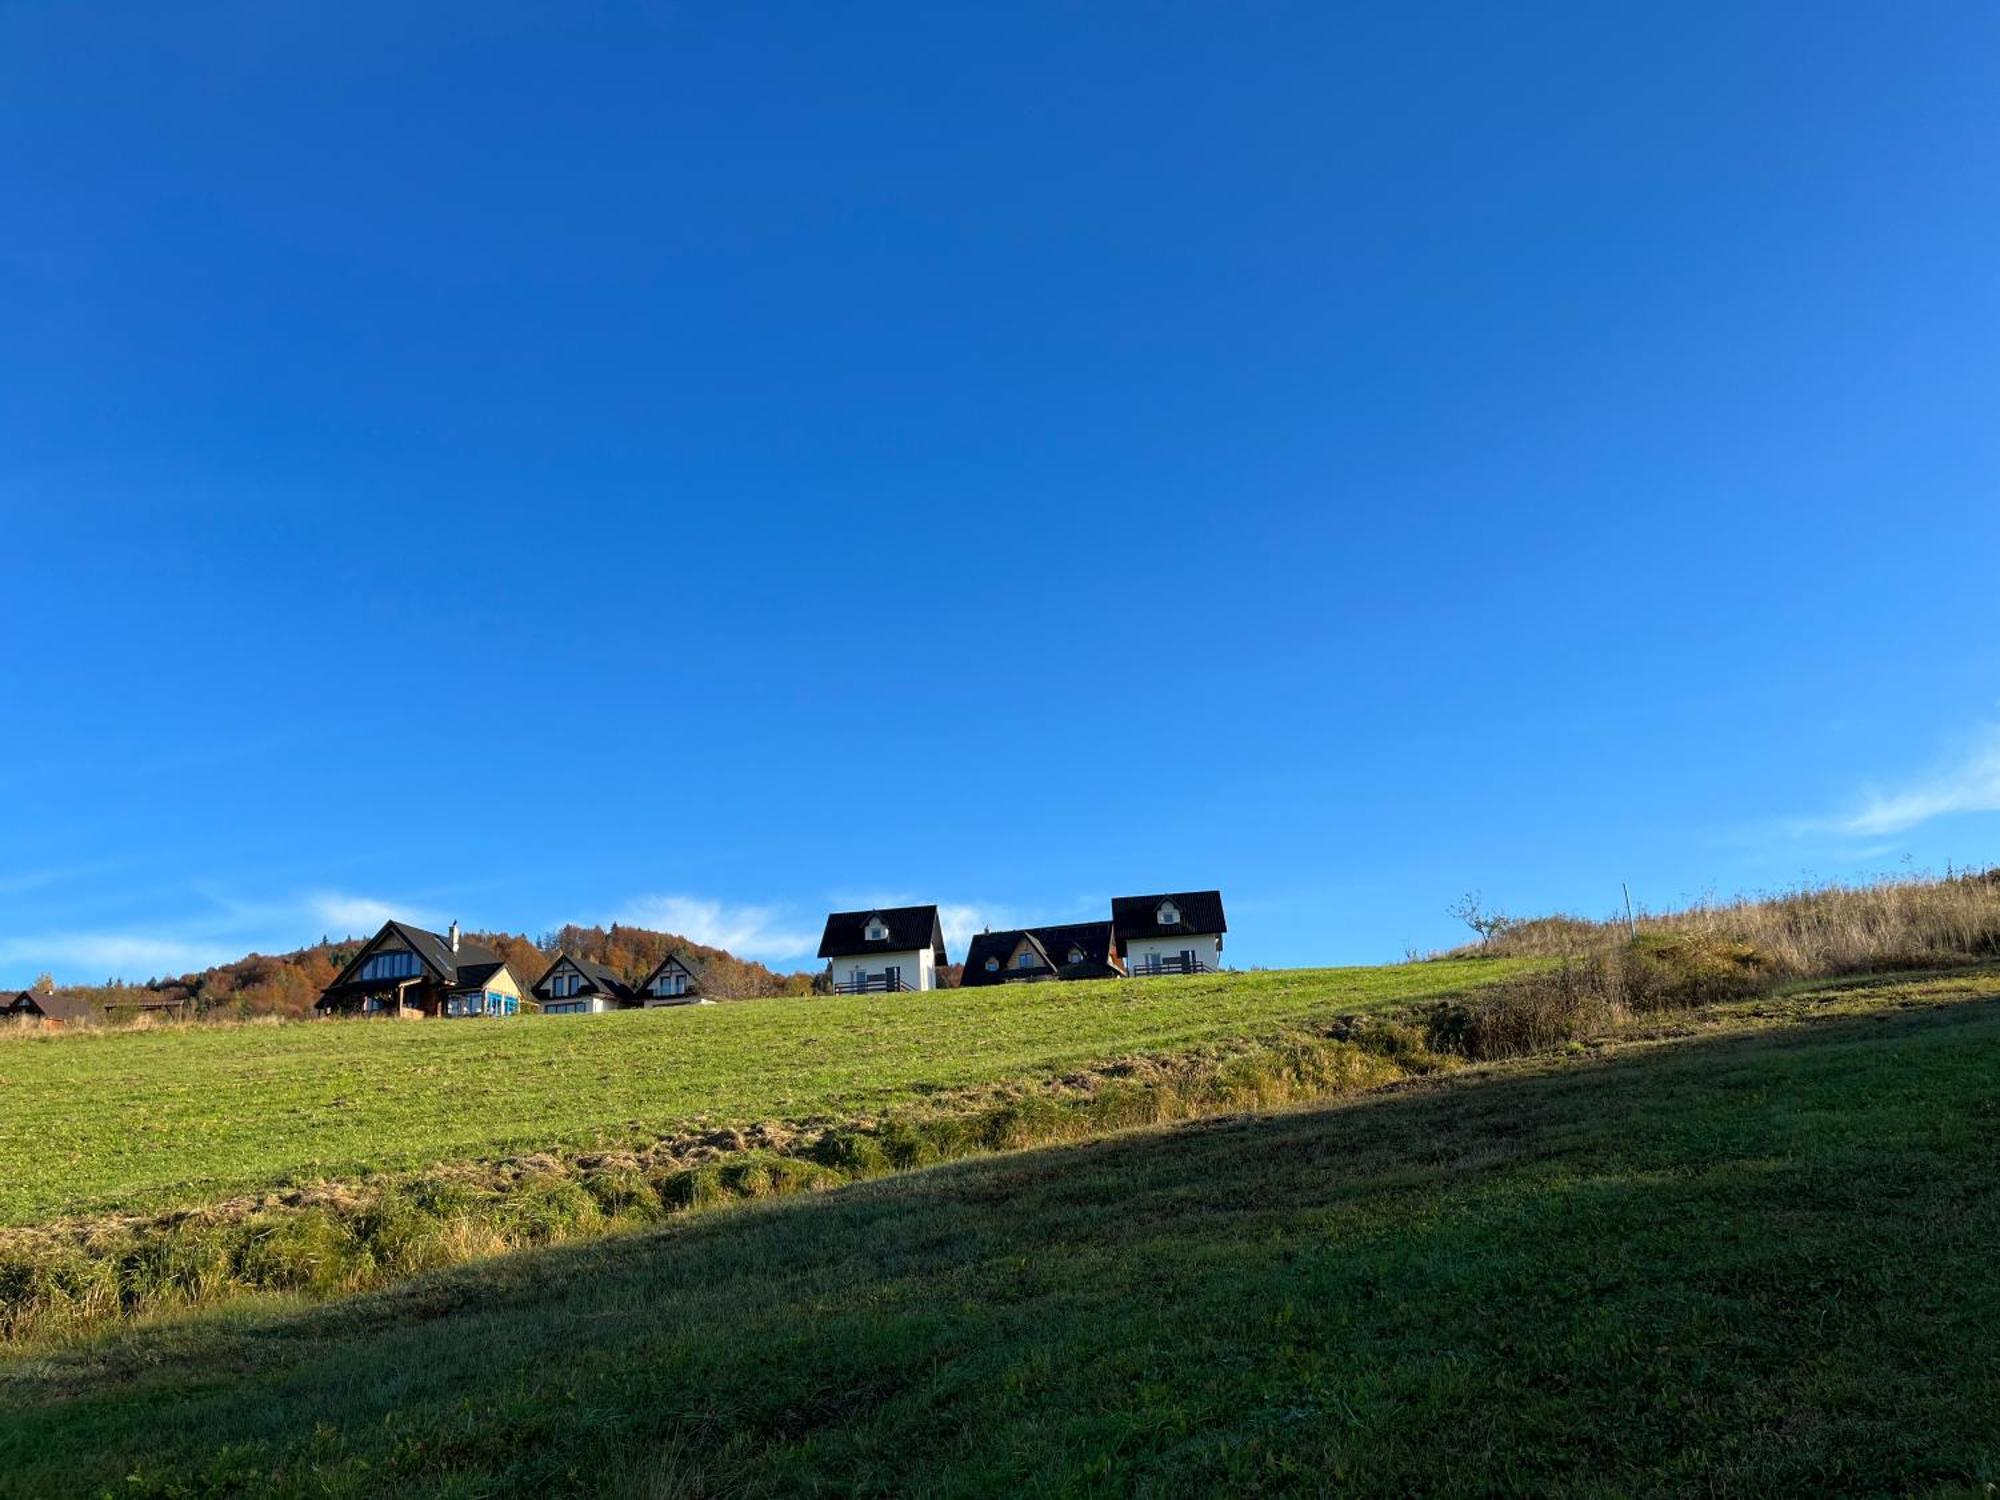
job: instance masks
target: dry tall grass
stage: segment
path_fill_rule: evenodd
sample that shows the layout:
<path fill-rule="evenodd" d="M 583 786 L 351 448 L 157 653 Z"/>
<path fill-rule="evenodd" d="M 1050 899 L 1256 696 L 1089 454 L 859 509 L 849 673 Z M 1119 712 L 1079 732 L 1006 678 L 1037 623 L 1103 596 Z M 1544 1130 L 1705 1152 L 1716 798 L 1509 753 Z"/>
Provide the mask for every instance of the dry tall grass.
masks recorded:
<path fill-rule="evenodd" d="M 1700 904 L 1680 911 L 1638 913 L 1632 926 L 1637 936 L 1693 936 L 1712 941 L 1741 943 L 1757 951 L 1775 978 L 1785 979 L 1951 965 L 2000 958 L 2000 868 L 1977 873 L 1887 879 L 1860 886 L 1824 885 Z M 1577 957 L 1628 935 L 1623 917 L 1600 922 L 1562 915 L 1528 920 L 1504 920 L 1487 943 L 1459 950 L 1459 955 Z"/>
<path fill-rule="evenodd" d="M 1824 885 L 1603 921 L 1560 915 L 1531 919 L 1483 916 L 1486 940 L 1452 954 L 1556 959 L 1551 968 L 1504 983 L 1479 1005 L 1445 1004 L 1432 1011 L 1429 1036 L 1435 1046 L 1482 1058 L 1522 1055 L 1602 1030 L 1620 1019 L 1755 995 L 1784 982 L 1862 973 L 1951 967 L 2000 959 L 2000 869 L 1974 873 L 1888 879 L 1857 886 Z"/>

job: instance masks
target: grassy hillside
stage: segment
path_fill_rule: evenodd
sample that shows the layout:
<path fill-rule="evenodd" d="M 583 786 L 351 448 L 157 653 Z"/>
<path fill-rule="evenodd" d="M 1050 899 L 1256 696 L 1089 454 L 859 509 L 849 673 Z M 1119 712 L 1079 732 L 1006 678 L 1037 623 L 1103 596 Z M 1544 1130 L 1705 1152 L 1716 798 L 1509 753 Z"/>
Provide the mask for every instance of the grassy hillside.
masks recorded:
<path fill-rule="evenodd" d="M 1994 1080 L 2000 1076 L 2000 980 L 1971 973 L 1944 981 L 1882 981 L 1727 1007 L 1682 1041 L 1534 1058 L 1336 1107 L 1174 1129 L 981 1161 L 689 1220 L 655 1232 L 509 1257 L 308 1312 L 266 1306 L 0 1368 L 0 1493 L 25 1495 L 1078 1494 L 1326 1493 L 1984 1493 L 2000 1476 L 2000 1177 L 1993 1172 Z"/>
<path fill-rule="evenodd" d="M 34 1224 L 58 1215 L 192 1205 L 285 1182 L 510 1152 L 638 1140 L 695 1127 L 863 1114 L 949 1089 L 1042 1077 L 1135 1052 L 1179 1049 L 1220 1038 L 1253 1037 L 1337 1013 L 1387 1009 L 1505 975 L 1510 964 L 1460 963 L 1065 985 L 1012 986 L 895 997 L 774 998 L 747 1005 L 460 1023 L 347 1022 L 17 1036 L 0 1044 L 0 1089 L 8 1128 L 0 1133 L 0 1224 Z"/>

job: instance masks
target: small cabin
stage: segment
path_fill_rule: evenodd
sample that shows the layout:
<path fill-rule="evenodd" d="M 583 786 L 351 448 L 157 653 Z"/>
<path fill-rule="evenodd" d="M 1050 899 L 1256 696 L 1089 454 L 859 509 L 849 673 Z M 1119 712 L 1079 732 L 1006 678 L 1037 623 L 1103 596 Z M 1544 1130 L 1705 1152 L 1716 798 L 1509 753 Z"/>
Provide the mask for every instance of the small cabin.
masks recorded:
<path fill-rule="evenodd" d="M 90 1000 L 44 989 L 28 989 L 20 992 L 0 1003 L 0 1019 L 38 1020 L 53 1025 L 89 1024 L 106 1020 L 107 1016 L 99 1006 Z"/>

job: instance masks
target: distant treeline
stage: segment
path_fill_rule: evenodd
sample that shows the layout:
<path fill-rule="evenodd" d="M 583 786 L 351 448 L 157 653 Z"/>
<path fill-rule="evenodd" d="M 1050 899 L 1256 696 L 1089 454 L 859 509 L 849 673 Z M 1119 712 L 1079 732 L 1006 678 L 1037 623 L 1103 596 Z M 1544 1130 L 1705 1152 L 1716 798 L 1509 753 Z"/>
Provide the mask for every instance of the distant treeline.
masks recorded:
<path fill-rule="evenodd" d="M 175 977 L 154 978 L 138 985 L 116 980 L 94 987 L 64 986 L 60 993 L 102 1006 L 129 1006 L 141 990 L 157 1000 L 185 1002 L 192 1014 L 234 1019 L 258 1016 L 301 1017 L 311 1015 L 318 996 L 367 939 L 363 936 L 321 942 L 284 955 L 251 954 L 239 960 Z M 705 995 L 720 999 L 811 993 L 816 977 L 809 973 L 780 974 L 761 964 L 673 934 L 624 925 L 582 927 L 571 924 L 535 939 L 510 933 L 467 933 L 466 937 L 494 948 L 509 964 L 524 990 L 536 982 L 560 950 L 607 965 L 629 981 L 641 978 L 669 953 L 677 952 L 701 961 Z"/>

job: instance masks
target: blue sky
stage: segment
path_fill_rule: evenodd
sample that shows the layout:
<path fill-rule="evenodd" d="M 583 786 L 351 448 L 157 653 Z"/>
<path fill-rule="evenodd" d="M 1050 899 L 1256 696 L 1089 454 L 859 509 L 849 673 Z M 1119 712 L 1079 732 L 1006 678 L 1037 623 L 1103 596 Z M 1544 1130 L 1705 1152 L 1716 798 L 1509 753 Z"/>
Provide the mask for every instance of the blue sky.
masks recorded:
<path fill-rule="evenodd" d="M 1114 893 L 1220 885 L 1239 964 L 1375 961 L 1458 940 L 1445 906 L 1469 888 L 1503 910 L 1608 912 L 1624 880 L 1642 903 L 2000 857 L 2000 689 L 1991 642 L 2000 472 L 2000 12 L 1989 6 L 1342 6 L 108 5 L 0 10 L 0 532 L 13 600 L 0 639 L 0 982 L 140 976 L 371 927 L 385 914 L 539 933 L 565 921 L 640 920 L 802 967 L 828 905 L 936 899 L 965 927 L 1097 915 Z"/>

